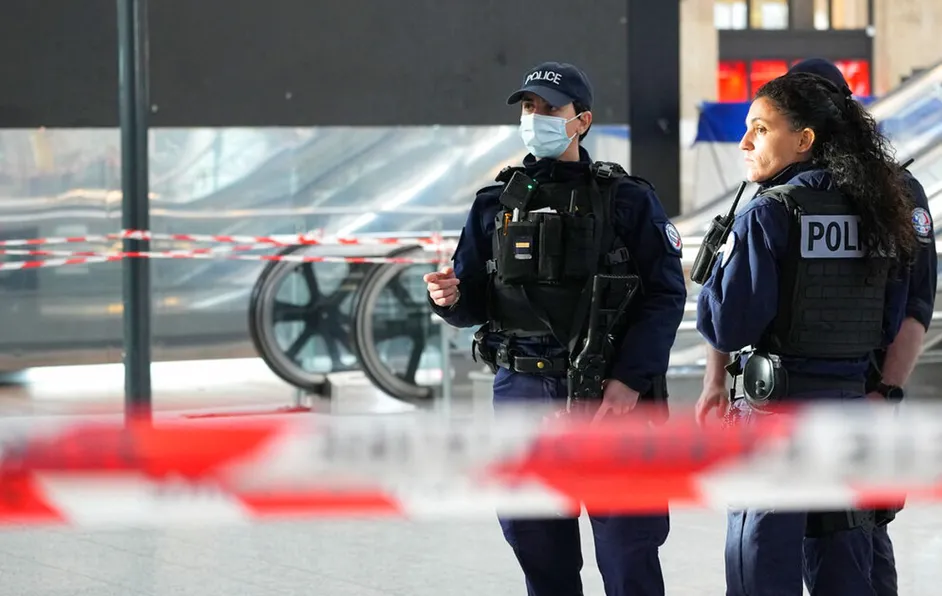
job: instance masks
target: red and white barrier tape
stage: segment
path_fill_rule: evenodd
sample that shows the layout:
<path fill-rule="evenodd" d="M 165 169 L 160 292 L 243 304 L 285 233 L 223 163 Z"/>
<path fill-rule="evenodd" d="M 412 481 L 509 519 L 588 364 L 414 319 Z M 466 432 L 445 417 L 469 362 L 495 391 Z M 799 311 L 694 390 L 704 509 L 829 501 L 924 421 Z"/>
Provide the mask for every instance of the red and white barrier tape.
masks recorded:
<path fill-rule="evenodd" d="M 390 516 L 403 517 L 471 517 L 501 513 L 527 517 L 575 513 L 583 503 L 590 512 L 642 513 L 670 507 L 721 508 L 728 506 L 803 510 L 885 506 L 902 500 L 941 502 L 942 494 L 942 408 L 911 405 L 897 416 L 891 408 L 868 404 L 863 408 L 812 408 L 793 415 L 766 416 L 742 427 L 697 429 L 688 416 L 651 428 L 637 411 L 624 420 L 595 427 L 576 422 L 545 424 L 531 418 L 502 416 L 493 422 L 449 423 L 434 417 L 230 419 L 223 422 L 157 421 L 150 425 L 64 420 L 56 429 L 0 427 L 0 524 L 142 525 L 210 521 L 241 522 L 282 517 Z"/>
<path fill-rule="evenodd" d="M 197 249 L 153 251 L 146 253 L 135 253 L 140 254 L 159 255 L 164 258 L 186 258 L 196 255 L 210 255 L 266 249 L 270 249 L 270 245 L 236 245 Z M 119 252 L 81 251 L 67 251 L 40 249 L 21 250 L 17 249 L 4 249 L 0 251 L 0 256 L 36 256 L 59 257 L 83 257 L 112 256 L 126 254 Z"/>
<path fill-rule="evenodd" d="M 94 264 L 118 261 L 129 258 L 176 259 L 212 259 L 247 261 L 264 261 L 306 263 L 388 264 L 442 264 L 443 257 L 429 258 L 338 256 L 314 256 L 290 254 L 286 255 L 255 255 L 233 254 L 231 250 L 213 252 L 185 251 L 137 252 L 119 252 L 97 253 L 58 251 L 36 251 L 48 255 L 54 253 L 69 255 L 65 258 L 53 258 L 35 261 L 9 262 L 0 263 L 0 270 L 16 270 Z M 2 254 L 13 254 L 32 251 L 2 251 Z"/>
<path fill-rule="evenodd" d="M 282 247 L 305 245 L 338 246 L 405 246 L 416 245 L 432 247 L 442 245 L 444 241 L 441 235 L 406 237 L 327 237 L 312 234 L 274 235 L 260 236 L 232 235 L 173 234 L 134 230 L 125 230 L 117 234 L 91 235 L 67 237 L 53 237 L 29 239 L 0 240 L 0 247 L 51 245 L 77 243 L 93 243 L 108 242 L 126 239 L 203 243 L 258 244 Z"/>

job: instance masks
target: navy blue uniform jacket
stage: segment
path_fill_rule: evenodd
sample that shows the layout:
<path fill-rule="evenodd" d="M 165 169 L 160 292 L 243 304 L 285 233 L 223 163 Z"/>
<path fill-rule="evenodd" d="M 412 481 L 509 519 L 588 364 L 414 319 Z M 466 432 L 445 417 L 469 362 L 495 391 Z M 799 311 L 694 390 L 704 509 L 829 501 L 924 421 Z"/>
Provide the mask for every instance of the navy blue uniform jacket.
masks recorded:
<path fill-rule="evenodd" d="M 934 224 L 929 209 L 927 196 L 921 184 L 907 171 L 904 175 L 904 179 L 911 193 L 915 204 L 913 209 L 912 220 L 920 245 L 911 273 L 908 296 L 905 313 L 907 317 L 911 317 L 918 321 L 928 330 L 930 325 L 935 303 L 938 265 L 937 253 L 935 242 Z"/>
<path fill-rule="evenodd" d="M 638 181 L 626 177 L 621 179 L 612 206 L 613 229 L 628 248 L 642 282 L 643 291 L 636 299 L 631 325 L 622 342 L 611 375 L 639 393 L 650 390 L 652 378 L 666 374 L 670 351 L 683 315 L 686 298 L 686 288 L 681 262 L 681 241 L 666 215 L 654 190 Z M 492 237 L 495 217 L 500 208 L 499 197 L 503 185 L 493 185 L 480 190 L 471 208 L 453 257 L 455 273 L 460 280 L 460 300 L 450 308 L 432 307 L 435 312 L 455 327 L 468 327 L 486 324 L 487 261 L 492 258 Z M 580 147 L 580 162 L 572 162 L 526 157 L 523 164 L 529 176 L 540 182 L 563 181 L 586 176 L 592 162 L 587 151 Z M 516 345 L 521 351 L 547 357 L 565 349 L 549 337 L 529 344 L 521 339 Z"/>
<path fill-rule="evenodd" d="M 766 197 L 755 197 L 735 218 L 730 236 L 698 298 L 697 328 L 710 345 L 721 352 L 734 352 L 756 344 L 779 310 L 779 267 L 787 254 L 788 234 L 792 220 L 783 204 Z M 869 357 L 843 361 L 799 358 L 783 358 L 783 366 L 790 371 L 863 380 L 869 364 Z M 909 279 L 907 272 L 903 270 L 887 286 L 884 316 L 884 347 L 893 341 L 904 317 Z M 793 165 L 761 188 L 782 184 L 789 184 L 821 189 L 833 188 L 831 178 L 827 172 L 802 165 Z"/>

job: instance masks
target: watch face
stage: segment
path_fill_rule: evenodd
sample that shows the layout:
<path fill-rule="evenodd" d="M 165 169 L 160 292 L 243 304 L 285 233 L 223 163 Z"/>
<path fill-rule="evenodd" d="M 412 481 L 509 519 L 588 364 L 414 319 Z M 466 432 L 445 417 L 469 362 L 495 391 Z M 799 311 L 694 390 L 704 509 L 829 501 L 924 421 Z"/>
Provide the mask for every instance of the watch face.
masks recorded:
<path fill-rule="evenodd" d="M 887 399 L 894 400 L 899 400 L 903 399 L 904 393 L 902 388 L 898 387 L 889 387 L 886 392 Z"/>

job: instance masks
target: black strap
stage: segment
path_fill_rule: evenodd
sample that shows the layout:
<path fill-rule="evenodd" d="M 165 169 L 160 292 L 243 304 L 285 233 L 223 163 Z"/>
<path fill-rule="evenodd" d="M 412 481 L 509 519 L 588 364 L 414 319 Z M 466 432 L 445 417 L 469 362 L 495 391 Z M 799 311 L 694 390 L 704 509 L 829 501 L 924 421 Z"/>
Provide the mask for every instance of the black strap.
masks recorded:
<path fill-rule="evenodd" d="M 865 394 L 865 383 L 861 381 L 809 375 L 797 374 L 786 372 L 787 385 L 783 397 L 787 397 L 802 394 L 810 394 L 823 391 L 844 391 Z M 741 373 L 733 376 L 734 385 L 742 378 Z"/>
<path fill-rule="evenodd" d="M 591 269 L 575 310 L 568 346 L 569 353 L 573 354 L 587 316 L 591 302 L 591 291 L 593 279 L 598 270 L 600 260 L 608 255 L 602 255 L 603 235 L 612 230 L 607 205 L 609 197 L 603 197 L 595 177 L 591 177 L 590 182 L 591 189 L 590 196 L 595 224 L 595 252 L 596 258 Z"/>

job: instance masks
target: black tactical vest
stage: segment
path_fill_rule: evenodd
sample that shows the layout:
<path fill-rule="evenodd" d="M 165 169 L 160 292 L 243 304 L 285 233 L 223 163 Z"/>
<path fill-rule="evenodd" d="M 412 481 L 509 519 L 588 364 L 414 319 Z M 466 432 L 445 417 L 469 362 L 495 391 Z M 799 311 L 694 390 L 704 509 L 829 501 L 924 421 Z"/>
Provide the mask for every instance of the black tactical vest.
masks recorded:
<path fill-rule="evenodd" d="M 497 213 L 493 241 L 493 258 L 489 262 L 488 315 L 491 331 L 512 337 L 552 336 L 569 349 L 585 321 L 592 277 L 597 273 L 624 274 L 628 271 L 629 252 L 614 232 L 611 219 L 611 204 L 620 178 L 629 175 L 618 165 L 597 161 L 584 179 L 535 185 L 523 208 L 512 209 L 515 202 L 502 196 L 502 210 Z M 520 187 L 522 177 L 528 189 L 530 182 L 519 167 L 503 170 L 496 180 L 505 183 L 505 194 L 514 186 Z M 604 300 L 605 305 L 617 304 L 620 297 L 614 295 Z M 650 184 L 637 177 L 638 182 Z M 511 179 L 519 171 L 520 177 Z"/>
<path fill-rule="evenodd" d="M 864 357 L 882 343 L 885 294 L 891 262 L 885 255 L 867 256 L 859 229 L 859 219 L 850 203 L 841 193 L 783 184 L 760 193 L 784 204 L 792 217 L 787 253 L 780 272 L 779 311 L 757 346 L 759 350 L 784 356 L 817 358 L 850 359 Z"/>

